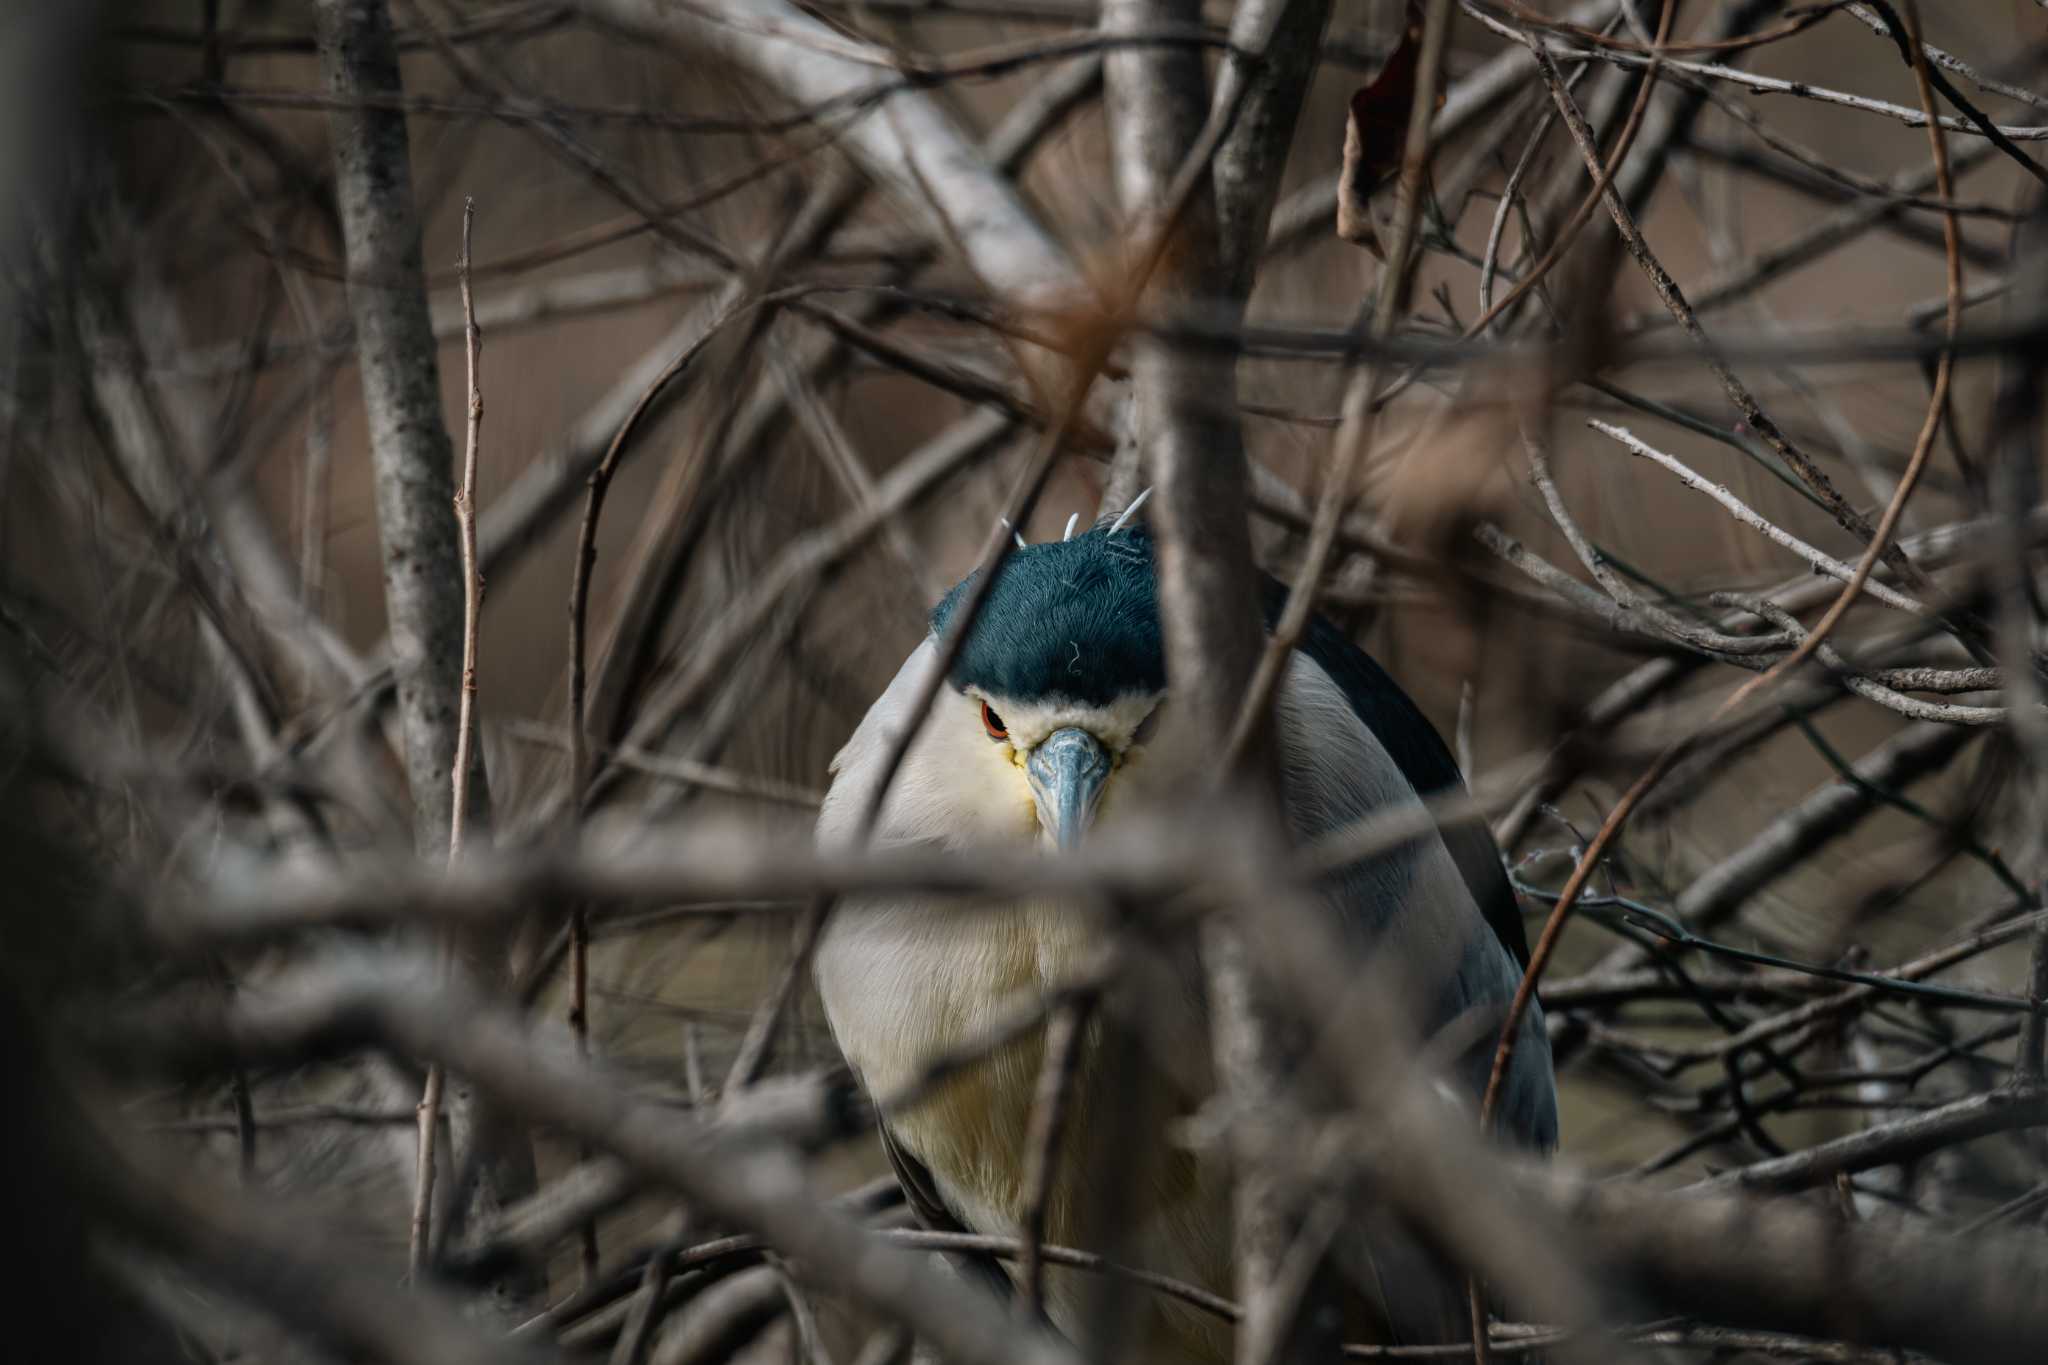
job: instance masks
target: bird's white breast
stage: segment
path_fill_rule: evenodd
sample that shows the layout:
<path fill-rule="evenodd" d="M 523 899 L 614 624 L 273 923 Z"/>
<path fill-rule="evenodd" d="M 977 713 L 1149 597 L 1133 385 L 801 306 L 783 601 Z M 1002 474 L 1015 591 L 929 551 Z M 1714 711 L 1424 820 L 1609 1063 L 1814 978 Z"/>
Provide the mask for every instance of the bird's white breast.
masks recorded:
<path fill-rule="evenodd" d="M 884 1099 L 916 1081 L 934 1056 L 989 1035 L 1005 1009 L 1028 1003 L 1079 971 L 1087 935 L 1072 917 L 1049 907 L 975 906 L 901 898 L 847 901 L 837 909 L 817 955 L 816 980 L 835 1039 L 871 1093 Z M 1022 1142 L 1038 1056 L 1036 1044 L 999 1051 L 937 1091 L 928 1102 L 890 1121 L 905 1146 L 931 1169 L 970 1226 L 1004 1226 L 1014 1221 Z M 933 843 L 951 848 L 1032 839 L 1036 817 L 1022 781 L 996 765 L 992 744 L 978 726 L 936 710 L 919 730 L 873 829 L 878 844 Z M 841 751 L 819 822 L 819 839 L 826 847 L 857 843 L 877 772 L 934 657 L 929 641 L 914 652 Z"/>

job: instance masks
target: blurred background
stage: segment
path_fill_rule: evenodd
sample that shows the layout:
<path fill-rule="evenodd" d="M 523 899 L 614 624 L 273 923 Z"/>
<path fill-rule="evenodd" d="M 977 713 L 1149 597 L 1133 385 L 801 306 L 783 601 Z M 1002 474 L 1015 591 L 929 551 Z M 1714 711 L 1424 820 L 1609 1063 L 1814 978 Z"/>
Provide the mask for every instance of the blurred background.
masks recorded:
<path fill-rule="evenodd" d="M 589 602 L 593 741 L 638 746 L 588 820 L 652 833 L 715 817 L 775 831 L 806 828 L 833 755 L 980 552 L 1035 439 L 1023 421 L 781 602 L 720 674 L 651 734 L 638 725 L 750 591 L 868 500 L 923 445 L 1028 392 L 976 276 L 822 130 L 730 64 L 540 0 L 426 0 L 393 6 L 443 414 L 459 453 L 467 401 L 457 264 L 468 201 L 484 407 L 477 492 L 486 580 L 476 680 L 492 842 L 546 849 L 569 828 L 568 613 L 586 479 L 658 372 L 730 304 L 732 273 L 648 224 L 646 203 L 827 311 L 765 307 L 714 335 L 635 426 L 597 528 Z M 250 851 L 287 852 L 309 818 L 340 860 L 410 848 L 414 830 L 392 715 L 383 559 L 329 141 L 331 107 L 308 6 L 228 0 L 11 6 L 6 330 L 0 338 L 0 637 L 14 813 L 38 842 L 10 858 L 9 953 L 30 1009 L 56 1030 L 81 1001 L 132 1001 L 206 973 L 261 981 L 282 949 L 195 964 L 151 948 L 147 899 Z M 1890 970 L 2035 908 L 2042 824 L 1996 676 L 1942 620 L 1866 600 L 1832 636 L 1860 670 L 1894 670 L 1877 700 L 1822 677 L 1723 727 L 1656 789 L 1604 862 L 1544 984 L 1564 1092 L 1564 1156 L 1579 1169 L 1680 1184 L 1984 1091 L 2013 1065 L 2016 1016 L 1894 996 L 1783 1027 L 1759 1054 L 1724 1041 L 1842 985 L 1671 943 L 1617 918 L 1642 904 L 1739 950 L 1839 970 Z M 1746 424 L 1598 212 L 1540 290 L 1493 325 L 1509 359 L 1421 368 L 1388 401 L 1348 526 L 1383 553 L 1341 555 L 1324 607 L 1418 699 L 1495 818 L 1534 932 L 1583 844 L 1636 774 L 1751 675 L 1657 621 L 1755 636 L 1775 628 L 1720 594 L 1772 594 L 1810 627 L 1838 584 L 1589 420 L 1618 425 L 1838 562 L 1862 550 Z M 1926 129 L 1881 112 L 1674 71 L 1659 85 L 1618 179 L 1653 250 L 1763 408 L 1871 522 L 1888 502 L 1927 413 L 1934 358 L 1910 339 L 1941 335 L 1945 257 Z M 1348 107 L 1406 30 L 1401 5 L 1335 5 L 1251 301 L 1238 400 L 1255 477 L 1254 536 L 1265 568 L 1289 580 L 1331 460 L 1348 365 L 1286 338 L 1335 336 L 1369 309 L 1382 262 L 1333 226 Z M 394 1060 L 109 1085 L 92 1103 L 171 1158 L 232 1174 L 259 1113 L 254 1178 L 314 1196 L 395 1253 L 406 1242 L 418 1069 Z M 1483 313 L 1480 278 L 1496 230 L 1497 298 L 1543 254 L 1590 184 L 1533 71 L 1498 31 L 1459 15 L 1404 338 L 1452 343 Z M 793 908 L 688 906 L 594 919 L 588 971 L 589 1048 L 680 1103 L 723 1074 L 787 954 Z M 1031 214 L 1099 281 L 1129 267 L 1091 51 L 934 80 L 921 91 L 1013 168 Z M 1935 581 L 1876 580 L 1962 616 L 1989 613 L 2001 353 L 1986 343 L 1957 364 L 1947 423 L 1898 529 Z M 1853 4 L 1800 27 L 1797 8 L 1683 0 L 1672 33 L 1795 31 L 1758 46 L 1682 57 L 1919 110 L 1914 72 Z M 1087 0 L 808 4 L 821 22 L 904 61 L 958 65 L 1094 24 Z M 1976 108 L 2008 126 L 2048 125 L 2047 12 L 2022 0 L 1923 5 L 1925 36 Z M 1840 1198 L 1932 1219 L 2039 1222 L 2040 1144 L 2019 1134 L 1845 1179 Z M 2035 177 L 1980 135 L 1951 133 L 1966 330 L 1995 328 L 2028 277 L 2012 246 Z M 1099 514 L 1115 441 L 1072 442 L 1021 534 L 1038 541 Z M 533 912 L 512 947 L 514 983 L 550 1018 L 569 1009 L 557 907 Z M 1604 142 L 1625 123 L 1640 70 L 1576 58 L 1563 68 Z M 1952 986 L 2024 994 L 2028 937 L 2008 931 L 1938 976 Z M 815 1005 L 801 1002 L 774 1067 L 804 1073 L 835 1059 Z M 1586 566 L 1532 477 L 1521 426 L 1544 430 L 1557 493 L 1601 573 Z M 668 1207 L 651 1198 L 606 1213 L 606 1257 L 648 1235 Z M 835 1148 L 828 1170 L 848 1188 L 885 1168 L 864 1141 Z M 558 1240 L 541 1303 L 575 1292 L 584 1251 Z M 1525 7 L 1626 38 L 1615 5 Z M 1579 595 L 1488 550 L 1487 536 L 1542 557 Z M 583 1155 L 541 1133 L 542 1186 Z M 1113 415 L 1124 387 L 1113 363 L 1090 412 Z"/>

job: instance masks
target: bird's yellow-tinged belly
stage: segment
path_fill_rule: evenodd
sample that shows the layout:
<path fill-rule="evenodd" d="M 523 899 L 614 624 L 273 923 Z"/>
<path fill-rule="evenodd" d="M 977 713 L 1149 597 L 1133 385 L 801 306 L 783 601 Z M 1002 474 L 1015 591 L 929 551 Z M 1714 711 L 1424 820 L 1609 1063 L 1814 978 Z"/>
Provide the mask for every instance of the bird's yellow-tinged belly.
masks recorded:
<path fill-rule="evenodd" d="M 818 980 L 829 1021 L 843 1051 L 872 1094 L 882 1101 L 916 1083 L 936 1059 L 993 1036 L 1003 1018 L 1078 973 L 1085 947 L 1084 931 L 1054 912 L 1025 909 L 845 906 L 819 950 Z M 916 1105 L 890 1114 L 889 1125 L 911 1152 L 927 1165 L 972 1224 L 1013 1224 L 1021 1214 L 1023 1146 L 1042 1048 L 1042 1033 L 1035 1031 L 957 1072 Z"/>
<path fill-rule="evenodd" d="M 884 1101 L 923 1077 L 932 1060 L 994 1035 L 1004 1017 L 1082 976 L 1096 944 L 1082 916 L 1052 908 L 868 908 L 847 905 L 819 949 L 817 976 L 827 1015 L 841 1048 L 872 1094 Z M 1110 1093 L 1098 1086 L 1098 1048 L 1092 1038 L 1084 1051 L 1047 1215 L 1049 1242 L 1100 1244 L 1103 1229 L 1090 1227 L 1090 1214 L 1125 1193 L 1094 1187 L 1105 1141 L 1142 1145 L 1137 1188 L 1125 1218 L 1139 1233 L 1121 1253 L 1157 1270 L 1227 1293 L 1229 1277 L 1227 1194 L 1220 1174 L 1166 1141 L 1158 1123 L 1172 1114 L 1136 1102 L 1127 1076 Z M 1043 1031 L 1035 1030 L 950 1077 L 918 1105 L 891 1112 L 888 1123 L 902 1145 L 928 1167 L 961 1220 L 977 1231 L 1017 1236 L 1023 1225 L 1025 1142 L 1043 1054 Z M 1146 1301 L 1141 1318 L 1142 1358 L 1183 1361 L 1227 1360 L 1230 1342 L 1225 1327 L 1191 1310 Z M 1071 1328 L 1080 1297 L 1078 1278 L 1051 1271 L 1046 1285 L 1053 1319 Z"/>

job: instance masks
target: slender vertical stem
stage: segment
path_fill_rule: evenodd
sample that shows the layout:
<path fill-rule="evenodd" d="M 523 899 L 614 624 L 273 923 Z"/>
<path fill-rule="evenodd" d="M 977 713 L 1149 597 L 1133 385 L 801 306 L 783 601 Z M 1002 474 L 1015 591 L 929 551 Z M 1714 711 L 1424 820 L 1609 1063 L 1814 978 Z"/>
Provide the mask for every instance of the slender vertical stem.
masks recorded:
<path fill-rule="evenodd" d="M 247 1066 L 238 1062 L 229 1073 L 230 1098 L 234 1110 L 238 1146 L 240 1179 L 246 1184 L 254 1180 L 257 1168 L 258 1128 Z M 236 986 L 224 960 L 216 957 L 210 964 L 213 974 L 225 997 L 232 999 Z"/>
<path fill-rule="evenodd" d="M 432 1213 L 437 1171 L 437 1136 L 446 1076 L 439 1062 L 429 1066 L 421 1097 L 416 1106 L 417 1131 L 414 1200 L 410 1221 L 408 1267 L 413 1278 L 417 1279 L 423 1269 L 432 1234 Z"/>
<path fill-rule="evenodd" d="M 462 223 L 462 245 L 459 272 L 461 299 L 464 312 L 468 387 L 467 421 L 461 483 L 453 498 L 458 525 L 464 608 L 461 678 L 452 787 L 453 804 L 450 823 L 449 860 L 452 865 L 462 858 L 467 827 L 468 799 L 474 740 L 478 633 L 484 586 L 478 569 L 476 495 L 483 402 L 480 385 L 480 330 L 476 321 L 470 277 L 473 200 L 465 199 Z"/>
<path fill-rule="evenodd" d="M 672 1256 L 671 1245 L 681 1240 L 687 1225 L 681 1211 L 670 1214 L 661 1226 L 661 1235 L 643 1270 L 641 1280 L 610 1358 L 610 1365 L 643 1365 L 661 1318 L 662 1299 L 671 1278 Z"/>
<path fill-rule="evenodd" d="M 478 566 L 475 498 L 483 406 L 480 381 L 480 330 L 476 321 L 471 281 L 473 200 L 464 199 L 459 277 L 464 316 L 468 390 L 467 419 L 461 482 L 452 499 L 458 527 L 464 598 L 462 668 L 453 772 L 448 858 L 451 868 L 461 861 L 467 829 L 468 787 L 474 738 L 478 635 L 483 589 Z M 421 1271 L 431 1242 L 437 1137 L 446 1076 L 442 1065 L 430 1065 L 417 1110 L 418 1128 L 415 1196 L 410 1229 L 409 1267 L 416 1278 Z M 442 951 L 444 969 L 453 953 L 445 938 Z"/>
<path fill-rule="evenodd" d="M 1044 1311 L 1043 1250 L 1051 1201 L 1054 1172 L 1058 1169 L 1065 1122 L 1095 1001 L 1093 995 L 1083 995 L 1056 1008 L 1046 1023 L 1043 1058 L 1027 1136 L 1023 1182 L 1024 1224 L 1021 1230 L 1023 1249 L 1019 1275 L 1027 1308 L 1034 1313 Z"/>
<path fill-rule="evenodd" d="M 572 909 L 569 923 L 571 991 L 569 1020 L 579 1058 L 587 1059 L 590 1055 L 588 977 L 589 937 L 587 905 L 578 904 Z M 595 1281 L 600 1265 L 600 1256 L 596 1220 L 584 1222 L 579 1231 L 579 1264 L 586 1289 Z M 582 1157 L 587 1160 L 591 1153 L 587 1147 L 580 1150 Z"/>
<path fill-rule="evenodd" d="M 314 385 L 308 408 L 304 461 L 302 467 L 300 560 L 300 600 L 308 616 L 319 619 L 325 596 L 326 562 L 331 487 L 334 367 L 324 358 L 316 362 Z"/>
<path fill-rule="evenodd" d="M 573 564 L 569 616 L 568 726 L 571 752 L 569 818 L 580 819 L 595 763 L 590 745 L 585 659 L 590 589 L 597 556 L 596 536 L 608 489 L 635 430 L 662 392 L 684 371 L 727 321 L 744 311 L 751 291 L 741 290 L 720 306 L 676 357 L 657 374 L 628 413 L 605 452 L 588 477 L 588 491 Z M 571 908 L 569 926 L 571 993 L 569 1020 L 580 1057 L 589 1057 L 588 905 L 578 904 Z M 585 1223 L 580 1232 L 580 1262 L 587 1285 L 595 1276 L 600 1262 L 595 1222 Z"/>

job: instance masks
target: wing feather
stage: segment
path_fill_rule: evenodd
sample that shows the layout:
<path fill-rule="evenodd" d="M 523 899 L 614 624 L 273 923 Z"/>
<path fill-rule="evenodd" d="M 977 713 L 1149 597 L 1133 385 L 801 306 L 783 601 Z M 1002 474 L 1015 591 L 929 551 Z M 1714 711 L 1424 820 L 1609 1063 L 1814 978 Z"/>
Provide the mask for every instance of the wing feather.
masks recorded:
<path fill-rule="evenodd" d="M 1298 650 L 1315 661 L 1345 694 L 1356 714 L 1380 741 L 1415 791 L 1425 798 L 1447 791 L 1463 791 L 1463 777 L 1448 747 L 1430 721 L 1384 669 L 1325 618 L 1314 615 Z M 1517 898 L 1503 868 L 1499 850 L 1484 820 L 1475 819 L 1439 825 L 1446 846 L 1492 931 L 1520 967 L 1527 964 L 1530 952 Z M 1285 588 L 1269 579 L 1267 608 L 1270 626 L 1285 599 Z"/>

